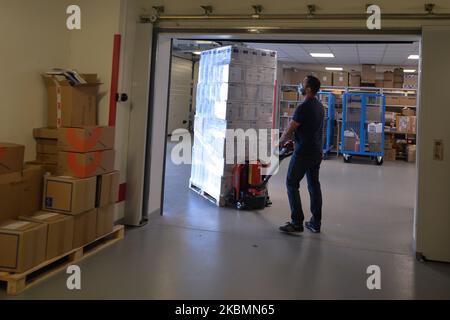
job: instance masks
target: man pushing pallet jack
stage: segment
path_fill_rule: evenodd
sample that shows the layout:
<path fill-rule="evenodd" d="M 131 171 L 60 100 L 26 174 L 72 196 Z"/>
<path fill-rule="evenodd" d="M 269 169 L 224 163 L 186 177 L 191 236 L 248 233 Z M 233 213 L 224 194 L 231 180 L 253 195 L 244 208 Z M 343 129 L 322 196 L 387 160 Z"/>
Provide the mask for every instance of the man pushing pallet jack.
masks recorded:
<path fill-rule="evenodd" d="M 281 231 L 288 233 L 296 233 L 303 232 L 305 227 L 314 233 L 320 233 L 322 216 L 322 196 L 319 178 L 320 167 L 323 157 L 323 130 L 324 108 L 317 96 L 321 86 L 320 82 L 316 77 L 308 76 L 304 80 L 301 86 L 301 92 L 305 99 L 303 103 L 298 106 L 294 113 L 292 120 L 280 139 L 279 162 L 291 156 L 286 182 L 291 214 L 291 221 L 280 227 Z M 272 175 L 262 176 L 261 171 L 262 167 L 261 162 L 254 164 L 244 164 L 236 165 L 233 177 L 233 190 L 229 200 L 239 209 L 247 209 L 252 210 L 261 209 L 271 204 L 267 189 L 267 184 Z M 299 190 L 300 183 L 306 174 L 310 197 L 312 218 L 303 225 L 304 217 Z M 296 145 L 290 140 L 293 135 Z"/>

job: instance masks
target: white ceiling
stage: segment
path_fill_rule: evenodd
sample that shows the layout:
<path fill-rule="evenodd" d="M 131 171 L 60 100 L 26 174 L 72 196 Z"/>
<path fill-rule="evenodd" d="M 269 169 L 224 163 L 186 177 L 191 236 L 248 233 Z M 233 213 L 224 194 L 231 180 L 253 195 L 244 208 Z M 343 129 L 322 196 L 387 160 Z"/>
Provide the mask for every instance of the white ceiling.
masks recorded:
<path fill-rule="evenodd" d="M 408 56 L 412 54 L 419 54 L 419 42 L 407 44 L 383 44 L 385 43 L 377 44 L 293 44 L 271 43 L 246 43 L 249 47 L 273 50 L 278 52 L 279 61 L 306 64 L 315 64 L 339 66 L 363 64 L 391 65 L 406 66 L 418 66 L 418 60 L 408 60 Z M 330 53 L 334 54 L 335 58 L 313 58 L 309 53 Z"/>

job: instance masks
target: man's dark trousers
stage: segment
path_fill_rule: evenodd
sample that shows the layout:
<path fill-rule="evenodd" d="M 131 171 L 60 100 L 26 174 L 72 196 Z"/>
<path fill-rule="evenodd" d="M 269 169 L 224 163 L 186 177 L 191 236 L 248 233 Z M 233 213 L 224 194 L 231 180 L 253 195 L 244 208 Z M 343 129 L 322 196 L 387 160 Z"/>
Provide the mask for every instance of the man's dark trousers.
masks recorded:
<path fill-rule="evenodd" d="M 311 212 L 313 216 L 311 220 L 314 227 L 319 228 L 321 227 L 322 212 L 322 197 L 321 188 L 319 180 L 319 173 L 322 160 L 322 156 L 301 156 L 294 152 L 294 153 L 290 161 L 286 182 L 291 212 L 292 223 L 302 225 L 304 221 L 304 214 L 302 208 L 301 200 L 299 191 L 300 183 L 306 173 L 309 195 L 310 193 Z"/>

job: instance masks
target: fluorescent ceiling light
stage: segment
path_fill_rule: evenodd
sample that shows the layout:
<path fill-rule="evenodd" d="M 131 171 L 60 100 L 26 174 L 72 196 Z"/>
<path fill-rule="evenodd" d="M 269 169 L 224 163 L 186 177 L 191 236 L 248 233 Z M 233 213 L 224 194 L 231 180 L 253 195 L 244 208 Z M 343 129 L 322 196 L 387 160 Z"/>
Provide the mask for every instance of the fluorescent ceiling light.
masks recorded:
<path fill-rule="evenodd" d="M 404 69 L 404 73 L 414 73 L 417 71 L 414 69 Z"/>
<path fill-rule="evenodd" d="M 333 58 L 335 57 L 333 53 L 310 53 L 311 56 L 317 58 Z"/>
<path fill-rule="evenodd" d="M 419 59 L 419 55 L 412 54 L 414 55 L 410 55 L 409 54 L 408 59 L 413 60 L 418 60 Z"/>
<path fill-rule="evenodd" d="M 343 68 L 341 67 L 327 67 L 324 69 L 331 71 L 343 71 Z"/>
<path fill-rule="evenodd" d="M 199 44 L 216 44 L 216 42 L 207 40 L 197 40 L 196 43 Z"/>
<path fill-rule="evenodd" d="M 192 52 L 192 54 L 197 55 L 201 55 L 201 51 L 196 51 Z"/>

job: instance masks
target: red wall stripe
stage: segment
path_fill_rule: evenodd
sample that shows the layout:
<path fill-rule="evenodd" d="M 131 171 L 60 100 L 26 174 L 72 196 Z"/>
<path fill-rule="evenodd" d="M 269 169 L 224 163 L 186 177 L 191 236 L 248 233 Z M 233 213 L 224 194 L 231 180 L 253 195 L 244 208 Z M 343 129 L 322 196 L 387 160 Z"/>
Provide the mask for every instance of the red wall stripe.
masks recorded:
<path fill-rule="evenodd" d="M 119 189 L 118 201 L 116 202 L 121 202 L 125 201 L 126 195 L 126 183 L 122 183 L 124 184 L 120 184 Z"/>
<path fill-rule="evenodd" d="M 115 34 L 114 37 L 113 53 L 112 70 L 111 82 L 110 93 L 109 120 L 109 126 L 116 126 L 117 106 L 117 102 L 116 98 L 118 91 L 119 73 L 120 63 L 121 41 L 121 34 Z M 126 183 L 124 183 L 119 186 L 119 193 L 117 202 L 121 202 L 125 201 L 126 193 Z"/>
<path fill-rule="evenodd" d="M 116 124 L 117 103 L 116 98 L 118 91 L 119 72 L 120 62 L 121 40 L 121 34 L 115 34 L 114 37 L 113 58 L 112 65 L 112 73 L 111 80 L 110 97 L 109 120 L 109 126 L 115 126 Z"/>

